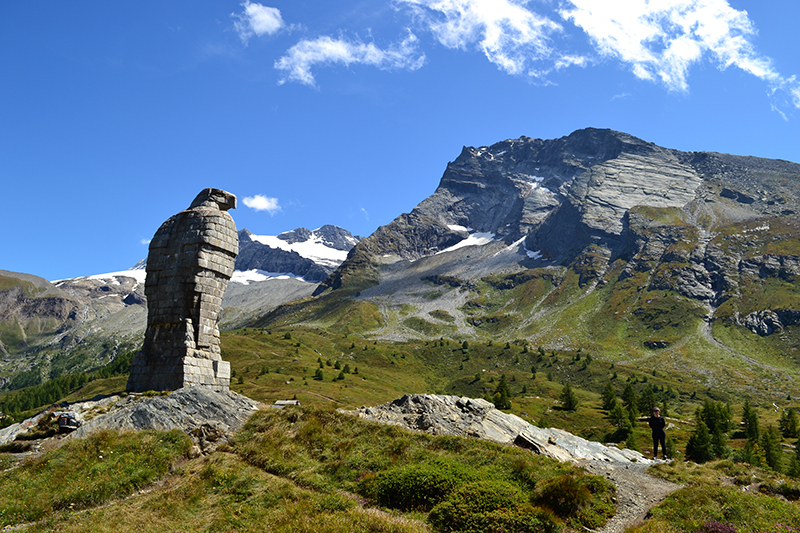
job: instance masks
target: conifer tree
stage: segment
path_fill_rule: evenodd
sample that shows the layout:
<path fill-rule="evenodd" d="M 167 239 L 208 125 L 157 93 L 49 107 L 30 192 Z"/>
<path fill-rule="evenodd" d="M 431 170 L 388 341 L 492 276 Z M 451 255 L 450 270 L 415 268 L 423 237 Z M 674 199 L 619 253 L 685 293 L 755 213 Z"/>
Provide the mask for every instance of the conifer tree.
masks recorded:
<path fill-rule="evenodd" d="M 616 427 L 618 431 L 626 435 L 632 431 L 633 427 L 627 409 L 624 408 L 620 402 L 617 402 L 611 410 L 609 414 L 609 419 L 614 427 Z"/>
<path fill-rule="evenodd" d="M 601 396 L 602 404 L 603 409 L 610 412 L 617 405 L 617 401 L 616 392 L 612 384 L 609 381 L 604 388 Z"/>
<path fill-rule="evenodd" d="M 705 422 L 711 434 L 714 434 L 718 430 L 726 434 L 730 429 L 733 416 L 731 406 L 722 402 L 716 402 L 706 399 L 702 407 L 698 409 L 697 415 Z"/>
<path fill-rule="evenodd" d="M 777 431 L 770 425 L 762 434 L 761 439 L 761 446 L 764 452 L 765 460 L 766 464 L 773 470 L 777 472 L 781 472 L 782 460 L 782 453 L 779 435 Z"/>
<path fill-rule="evenodd" d="M 746 399 L 743 407 L 742 420 L 744 427 L 745 436 L 749 442 L 758 442 L 759 436 L 758 415 L 755 409 L 750 404 L 749 399 Z"/>
<path fill-rule="evenodd" d="M 622 394 L 622 400 L 625 406 L 628 410 L 632 412 L 636 412 L 638 406 L 637 403 L 637 396 L 631 384 L 627 383 L 625 388 Z"/>
<path fill-rule="evenodd" d="M 787 473 L 789 476 L 800 480 L 800 438 L 795 444 L 795 452 L 792 456 L 789 467 Z"/>
<path fill-rule="evenodd" d="M 577 409 L 579 401 L 576 395 L 572 390 L 569 383 L 565 383 L 562 389 L 560 397 L 560 401 L 562 404 L 562 406 L 565 410 L 574 411 Z"/>
<path fill-rule="evenodd" d="M 503 374 L 495 390 L 495 392 L 491 399 L 497 409 L 511 409 L 510 394 L 510 390 L 507 384 L 505 375 Z"/>
<path fill-rule="evenodd" d="M 638 399 L 638 404 L 640 412 L 644 415 L 650 414 L 652 410 L 657 404 L 657 400 L 653 391 L 651 387 L 646 386 L 640 395 Z"/>
<path fill-rule="evenodd" d="M 793 408 L 789 408 L 782 411 L 779 423 L 779 428 L 782 434 L 786 438 L 796 438 L 800 436 L 798 430 L 798 417 Z"/>
<path fill-rule="evenodd" d="M 697 463 L 703 463 L 713 458 L 711 447 L 711 437 L 709 433 L 708 428 L 703 420 L 698 418 L 695 424 L 695 428 L 687 443 L 686 452 L 686 458 Z"/>

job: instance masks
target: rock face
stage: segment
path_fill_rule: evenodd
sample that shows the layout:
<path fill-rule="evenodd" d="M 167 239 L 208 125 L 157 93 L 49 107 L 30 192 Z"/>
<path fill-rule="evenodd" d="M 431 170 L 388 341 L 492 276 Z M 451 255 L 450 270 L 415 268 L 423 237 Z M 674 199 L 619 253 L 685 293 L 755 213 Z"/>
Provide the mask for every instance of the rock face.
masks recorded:
<path fill-rule="evenodd" d="M 318 282 L 324 280 L 332 269 L 327 269 L 308 258 L 303 257 L 295 251 L 271 247 L 263 244 L 252 238 L 253 234 L 246 229 L 239 231 L 240 250 L 236 260 L 236 271 L 259 270 L 274 273 L 290 273 L 310 282 Z M 279 240 L 283 234 L 278 236 Z"/>
<path fill-rule="evenodd" d="M 449 435 L 487 439 L 502 444 L 515 445 L 529 449 L 535 453 L 548 456 L 561 461 L 575 462 L 584 460 L 627 463 L 634 462 L 646 464 L 651 462 L 639 453 L 628 449 L 618 449 L 583 439 L 563 430 L 551 428 L 539 428 L 514 415 L 506 414 L 494 408 L 493 404 L 485 400 L 454 396 L 414 394 L 377 407 L 365 407 L 349 412 L 365 419 L 437 435 Z"/>
<path fill-rule="evenodd" d="M 260 407 L 260 403 L 232 391 L 214 391 L 207 387 L 188 387 L 176 391 L 166 396 L 143 398 L 132 395 L 124 398 L 114 396 L 104 400 L 103 410 L 108 412 L 83 423 L 81 427 L 72 434 L 78 438 L 100 429 L 133 430 L 153 429 L 158 430 L 178 429 L 190 435 L 205 450 L 211 442 L 216 443 L 236 433 L 253 413 Z M 80 406 L 70 406 L 77 412 L 81 412 Z M 93 414 L 88 410 L 87 415 Z"/>
<path fill-rule="evenodd" d="M 489 234 L 509 245 L 524 237 L 525 250 L 540 252 L 535 263 L 529 261 L 517 268 L 558 264 L 569 265 L 592 245 L 610 260 L 665 251 L 676 240 L 705 240 L 691 259 L 692 264 L 670 285 L 693 298 L 710 300 L 717 292 L 704 264 L 708 234 L 728 224 L 766 217 L 784 217 L 796 214 L 800 203 L 800 165 L 784 161 L 710 153 L 683 152 L 661 147 L 621 132 L 588 128 L 558 139 L 546 140 L 522 137 L 479 148 L 465 147 L 455 161 L 449 163 L 435 192 L 413 209 L 359 242 L 343 264 L 321 286 L 317 293 L 346 286 L 351 279 L 379 282 L 381 266 L 392 261 L 418 261 L 468 239 L 475 232 Z M 646 236 L 630 217 L 637 208 L 651 218 Z M 664 224 L 664 214 L 676 212 L 674 223 Z M 652 239 L 661 249 L 644 250 Z M 663 235 L 663 231 L 684 231 L 683 235 Z"/>
<path fill-rule="evenodd" d="M 347 253 L 360 239 L 342 228 L 331 225 L 325 225 L 315 230 L 300 228 L 274 236 L 258 236 L 245 229 L 239 232 L 240 250 L 236 260 L 236 271 L 256 270 L 272 273 L 281 273 L 303 278 L 305 281 L 317 283 L 323 280 L 331 273 L 346 259 Z"/>
<path fill-rule="evenodd" d="M 208 451 L 218 444 L 226 440 L 241 428 L 253 412 L 262 407 L 261 403 L 231 391 L 214 391 L 206 387 L 191 387 L 178 390 L 166 396 L 145 397 L 137 394 L 105 396 L 71 404 L 62 404 L 60 408 L 73 413 L 82 424 L 70 437 L 78 438 L 101 429 L 124 430 L 165 430 L 177 429 L 187 433 L 203 451 Z M 52 409 L 48 409 L 28 419 L 0 430 L 0 444 L 11 442 L 20 434 L 34 429 L 41 418 L 50 416 Z"/>
<path fill-rule="evenodd" d="M 235 259 L 238 252 L 238 239 L 234 221 L 226 211 L 236 207 L 236 196 L 222 190 L 210 188 L 202 191 L 187 209 L 170 218 L 159 229 L 150 243 L 145 290 L 148 303 L 148 320 L 143 349 L 133 361 L 127 389 L 136 392 L 151 390 L 174 390 L 186 386 L 201 385 L 219 391 L 229 390 L 230 364 L 221 359 L 217 324 L 223 295 L 234 270 Z"/>

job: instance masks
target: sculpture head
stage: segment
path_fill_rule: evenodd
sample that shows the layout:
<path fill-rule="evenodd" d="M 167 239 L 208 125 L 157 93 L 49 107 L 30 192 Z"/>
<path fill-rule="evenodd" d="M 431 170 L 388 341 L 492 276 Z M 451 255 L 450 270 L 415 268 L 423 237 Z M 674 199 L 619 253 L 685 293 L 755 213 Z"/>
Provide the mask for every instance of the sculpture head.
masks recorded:
<path fill-rule="evenodd" d="M 217 207 L 222 211 L 226 211 L 229 209 L 235 209 L 237 199 L 235 195 L 221 189 L 213 188 L 206 188 L 199 193 L 190 206 L 190 209 L 198 206 Z"/>

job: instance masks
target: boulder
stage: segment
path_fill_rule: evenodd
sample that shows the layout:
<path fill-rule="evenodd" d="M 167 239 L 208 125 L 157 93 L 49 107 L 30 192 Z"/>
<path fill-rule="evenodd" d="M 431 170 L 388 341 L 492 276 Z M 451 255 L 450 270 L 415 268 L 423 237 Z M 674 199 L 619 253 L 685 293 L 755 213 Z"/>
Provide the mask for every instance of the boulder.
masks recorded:
<path fill-rule="evenodd" d="M 637 462 L 649 465 L 651 461 L 638 452 L 626 449 L 622 450 L 587 440 L 560 429 L 536 427 L 517 416 L 500 412 L 487 400 L 445 395 L 413 394 L 376 407 L 364 407 L 351 411 L 339 410 L 376 422 L 398 426 L 435 435 L 449 435 L 478 438 L 508 445 L 516 445 L 561 461 L 577 462 L 585 460 L 621 463 Z"/>

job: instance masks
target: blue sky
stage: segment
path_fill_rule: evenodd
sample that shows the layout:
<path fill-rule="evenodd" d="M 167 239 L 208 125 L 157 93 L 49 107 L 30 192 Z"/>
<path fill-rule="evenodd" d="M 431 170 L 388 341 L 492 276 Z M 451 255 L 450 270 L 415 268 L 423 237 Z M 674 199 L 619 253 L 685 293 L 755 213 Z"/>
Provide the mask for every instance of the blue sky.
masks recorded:
<path fill-rule="evenodd" d="M 447 163 L 457 157 L 463 145 L 479 146 L 521 136 L 555 139 L 587 126 L 617 129 L 667 147 L 690 151 L 714 151 L 800 161 L 800 58 L 796 30 L 800 6 L 795 0 L 756 1 L 694 0 L 304 0 L 251 2 L 229 1 L 0 1 L 0 171 L 4 198 L 0 252 L 0 268 L 56 279 L 122 270 L 147 255 L 147 242 L 165 219 L 186 207 L 202 187 L 224 188 L 239 197 L 240 207 L 231 212 L 238 226 L 262 235 L 334 223 L 364 237 L 434 192 Z"/>

